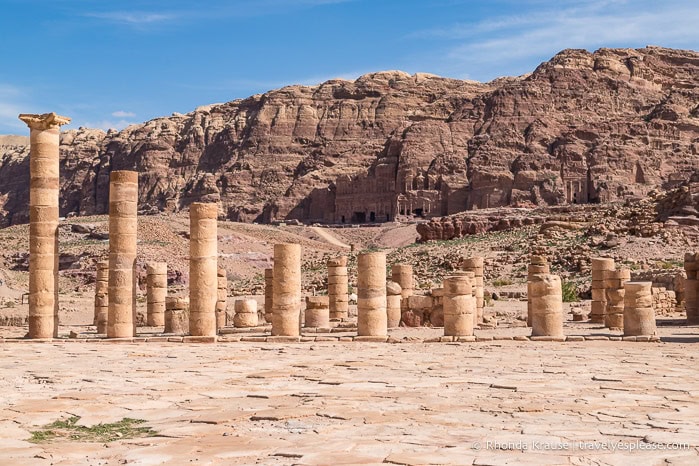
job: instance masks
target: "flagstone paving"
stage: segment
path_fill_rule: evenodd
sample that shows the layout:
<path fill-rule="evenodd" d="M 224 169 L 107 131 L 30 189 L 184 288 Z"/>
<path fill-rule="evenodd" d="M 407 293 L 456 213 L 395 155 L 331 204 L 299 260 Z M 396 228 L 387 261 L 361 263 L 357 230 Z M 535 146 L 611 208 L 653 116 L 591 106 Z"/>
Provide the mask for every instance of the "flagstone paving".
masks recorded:
<path fill-rule="evenodd" d="M 699 465 L 699 347 L 697 343 L 647 343 L 592 341 L 576 343 L 496 341 L 481 343 L 422 344 L 335 343 L 229 343 L 207 344 L 161 343 L 88 344 L 44 343 L 0 343 L 0 465 L 212 464 L 314 465 L 327 464 L 592 465 Z M 92 426 L 128 418 L 143 419 L 159 436 L 102 443 L 61 442 L 34 444 L 27 441 L 38 426 L 79 415 L 78 425 Z"/>

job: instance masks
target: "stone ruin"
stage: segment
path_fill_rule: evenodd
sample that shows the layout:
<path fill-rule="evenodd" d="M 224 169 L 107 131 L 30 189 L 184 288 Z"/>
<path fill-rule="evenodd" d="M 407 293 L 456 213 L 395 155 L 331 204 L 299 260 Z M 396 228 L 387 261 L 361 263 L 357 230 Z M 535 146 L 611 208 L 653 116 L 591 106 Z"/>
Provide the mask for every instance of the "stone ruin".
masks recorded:
<path fill-rule="evenodd" d="M 35 114 L 22 114 L 18 117 L 30 127 L 30 160 L 29 209 L 30 224 L 29 299 L 29 338 L 53 338 L 58 336 L 58 230 L 59 208 L 59 134 L 61 126 L 69 123 L 71 119 L 52 113 L 39 115 Z"/>
<path fill-rule="evenodd" d="M 415 295 L 412 266 L 405 264 L 394 264 L 391 269 L 391 280 L 387 280 L 385 252 L 367 252 L 358 255 L 357 312 L 356 332 L 359 338 L 384 340 L 389 329 L 402 325 L 424 325 L 443 326 L 446 337 L 472 337 L 475 328 L 483 323 L 484 291 L 484 261 L 482 257 L 464 257 L 460 270 L 445 278 L 441 287 L 433 288 L 429 295 Z M 188 297 L 167 296 L 167 264 L 155 262 L 147 265 L 147 326 L 164 328 L 165 333 L 188 335 L 211 339 L 228 324 L 226 317 L 227 282 L 225 269 L 218 268 L 217 228 L 218 203 L 195 203 L 190 205 L 190 284 Z M 31 129 L 29 338 L 56 338 L 58 326 L 57 249 L 58 143 L 59 127 L 70 120 L 53 114 L 19 116 Z M 130 338 L 136 335 L 135 265 L 137 248 L 138 173 L 130 171 L 113 171 L 110 175 L 109 210 L 109 260 L 97 262 L 94 320 L 98 333 L 111 338 Z M 301 336 L 301 327 L 323 329 L 348 319 L 348 281 L 347 256 L 328 259 L 328 296 L 305 297 L 305 312 L 301 314 L 301 247 L 297 244 L 274 244 L 274 268 L 265 270 L 265 295 L 264 320 L 271 321 L 271 336 L 294 339 Z M 617 270 L 613 258 L 592 258 L 592 300 L 590 321 L 623 331 L 625 336 L 656 335 L 655 317 L 676 305 L 678 295 L 645 281 L 631 281 L 631 272 L 626 269 Z M 532 329 L 532 338 L 564 339 L 561 278 L 552 274 L 544 256 L 532 256 L 528 271 L 528 300 L 527 323 Z M 684 304 L 689 325 L 699 323 L 699 253 L 687 253 L 685 257 Z M 233 322 L 235 327 L 258 327 L 257 300 L 236 300 Z M 418 184 L 438 188 L 440 181 L 418 176 L 414 178 L 406 176 L 401 180 L 407 193 Z M 391 216 L 405 210 L 398 201 Z"/>

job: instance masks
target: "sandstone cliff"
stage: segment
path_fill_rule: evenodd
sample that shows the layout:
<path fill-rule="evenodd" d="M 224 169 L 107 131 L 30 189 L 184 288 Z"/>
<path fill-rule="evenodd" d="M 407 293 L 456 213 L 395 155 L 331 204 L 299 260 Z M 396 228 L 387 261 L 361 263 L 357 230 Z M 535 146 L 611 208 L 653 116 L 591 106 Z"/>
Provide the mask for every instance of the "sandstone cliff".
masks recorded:
<path fill-rule="evenodd" d="M 107 211 L 109 171 L 117 169 L 138 169 L 141 209 L 178 211 L 196 200 L 221 201 L 221 216 L 238 221 L 266 221 L 290 219 L 333 222 L 380 221 L 413 216 L 440 216 L 474 208 L 600 202 L 645 194 L 654 188 L 675 186 L 688 179 L 699 164 L 699 53 L 654 47 L 641 49 L 565 50 L 524 77 L 499 79 L 486 84 L 394 71 L 364 75 L 355 81 L 333 80 L 314 87 L 292 86 L 224 104 L 201 107 L 186 115 L 178 114 L 111 132 L 83 128 L 64 132 L 61 142 L 61 213 L 95 214 Z M 0 143 L 0 226 L 27 221 L 28 149 L 17 141 Z"/>

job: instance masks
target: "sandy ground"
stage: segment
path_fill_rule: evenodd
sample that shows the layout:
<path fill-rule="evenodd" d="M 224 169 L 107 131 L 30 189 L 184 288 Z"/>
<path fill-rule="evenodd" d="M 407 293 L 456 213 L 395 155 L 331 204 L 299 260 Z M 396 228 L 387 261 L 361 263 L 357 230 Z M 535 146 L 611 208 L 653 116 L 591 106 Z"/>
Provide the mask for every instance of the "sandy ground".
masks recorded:
<path fill-rule="evenodd" d="M 678 318 L 659 319 L 660 342 L 592 341 L 562 343 L 502 340 L 467 343 L 424 343 L 415 341 L 443 335 L 443 328 L 394 329 L 389 334 L 404 343 L 331 342 L 277 343 L 232 342 L 209 344 L 156 342 L 134 343 L 60 341 L 46 344 L 17 339 L 26 328 L 0 326 L 0 372 L 0 465 L 222 464 L 323 465 L 333 464 L 612 465 L 699 465 L 699 368 L 695 349 L 699 341 L 699 326 L 683 326 Z M 58 441 L 36 444 L 28 442 L 32 432 L 54 421 L 78 415 L 80 425 L 89 426 L 138 418 L 157 433 L 153 436 L 109 442 Z M 497 328 L 475 330 L 481 339 L 521 337 L 531 332 L 515 319 L 509 319 Z M 565 324 L 565 335 L 612 337 L 621 335 L 597 325 L 569 320 Z M 498 302 L 486 311 L 489 316 L 523 314 L 527 303 L 512 300 Z M 85 312 L 75 312 L 72 323 L 61 326 L 63 336 L 71 331 L 90 337 L 94 329 L 84 320 Z M 146 327 L 140 334 L 151 336 L 160 330 Z M 263 335 L 260 329 L 248 335 Z"/>
<path fill-rule="evenodd" d="M 695 344 L 610 342 L 558 343 L 499 341 L 489 343 L 449 344 L 296 343 L 292 344 L 221 343 L 217 344 L 0 343 L 1 366 L 0 464 L 45 465 L 148 464 L 452 464 L 485 465 L 523 464 L 694 465 L 699 464 L 699 384 Z M 27 442 L 31 432 L 44 424 L 76 415 L 87 426 L 129 418 L 142 419 L 158 436 L 104 443 L 58 442 L 38 445 Z M 699 337 L 699 328 L 689 331 Z"/>

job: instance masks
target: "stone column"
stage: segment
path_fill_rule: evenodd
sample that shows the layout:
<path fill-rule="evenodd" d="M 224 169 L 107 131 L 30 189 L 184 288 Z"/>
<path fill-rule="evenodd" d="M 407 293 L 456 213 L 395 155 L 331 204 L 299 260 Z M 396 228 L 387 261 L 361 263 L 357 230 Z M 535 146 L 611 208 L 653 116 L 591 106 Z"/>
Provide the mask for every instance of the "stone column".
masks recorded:
<path fill-rule="evenodd" d="M 234 307 L 235 313 L 233 323 L 236 328 L 241 328 L 256 327 L 258 324 L 258 320 L 257 301 L 254 299 L 239 299 L 235 301 Z"/>
<path fill-rule="evenodd" d="M 329 301 L 329 296 L 310 296 L 305 298 L 306 304 L 304 323 L 304 327 L 311 328 L 329 328 L 330 324 Z"/>
<path fill-rule="evenodd" d="M 413 295 L 414 288 L 413 271 L 412 265 L 406 264 L 393 264 L 391 268 L 392 276 L 392 281 L 398 283 L 401 287 L 402 290 L 401 295 L 403 299 Z"/>
<path fill-rule="evenodd" d="M 272 323 L 273 301 L 273 268 L 269 268 L 264 270 L 265 293 L 264 310 L 264 318 L 267 323 Z"/>
<path fill-rule="evenodd" d="M 384 252 L 360 253 L 358 260 L 357 310 L 358 314 L 357 320 L 358 336 L 387 336 L 386 269 L 386 256 Z"/>
<path fill-rule="evenodd" d="M 133 171 L 112 171 L 110 175 L 109 210 L 109 308 L 107 336 L 111 338 L 126 338 L 135 336 L 136 314 L 136 280 L 135 267 L 137 242 L 138 173 Z"/>
<path fill-rule="evenodd" d="M 189 296 L 190 300 L 189 315 L 189 331 L 192 336 L 216 336 L 216 304 L 218 296 L 218 284 L 217 273 L 218 269 L 217 234 L 218 203 L 192 203 L 190 207 L 190 273 Z"/>
<path fill-rule="evenodd" d="M 147 290 L 147 326 L 152 327 L 159 327 L 164 326 L 164 314 L 166 305 L 165 303 L 167 295 L 167 262 L 156 262 L 148 264 L 146 268 L 147 272 L 146 280 Z"/>
<path fill-rule="evenodd" d="M 527 301 L 527 326 L 532 327 L 532 294 L 531 283 L 536 279 L 535 276 L 542 274 L 550 274 L 550 268 L 544 256 L 531 256 L 529 266 L 528 264 L 527 293 L 528 298 Z"/>
<path fill-rule="evenodd" d="M 484 258 L 477 255 L 476 257 L 464 258 L 462 265 L 462 270 L 469 272 L 473 272 L 475 276 L 475 288 L 474 286 L 476 301 L 476 315 L 477 325 L 483 321 L 484 303 Z"/>
<path fill-rule="evenodd" d="M 96 333 L 101 334 L 106 334 L 108 325 L 108 290 L 109 268 L 109 261 L 99 261 L 97 264 L 96 280 L 95 301 L 95 308 L 94 323 L 96 326 Z"/>
<path fill-rule="evenodd" d="M 431 302 L 431 309 L 429 315 L 429 323 L 434 327 L 444 327 L 443 299 L 444 300 L 444 287 L 439 287 L 437 288 L 432 288 L 430 292 Z"/>
<path fill-rule="evenodd" d="M 447 277 L 443 280 L 444 296 L 443 301 L 444 323 L 444 336 L 473 336 L 474 326 L 474 319 L 473 315 L 476 314 L 476 301 L 472 294 L 473 294 L 471 278 L 465 274 L 461 274 Z"/>
<path fill-rule="evenodd" d="M 699 253 L 685 253 L 684 266 L 687 277 L 685 280 L 685 306 L 687 321 L 688 325 L 694 325 L 699 324 Z"/>
<path fill-rule="evenodd" d="M 395 328 L 399 327 L 401 319 L 401 294 L 402 290 L 399 284 L 393 281 L 388 281 L 386 286 L 387 316 L 387 328 Z"/>
<path fill-rule="evenodd" d="M 166 297 L 166 308 L 164 318 L 164 333 L 180 334 L 185 335 L 189 333 L 189 321 L 188 317 L 189 299 L 185 297 Z"/>
<path fill-rule="evenodd" d="M 272 336 L 290 336 L 295 337 L 300 335 L 300 311 L 301 289 L 301 248 L 299 244 L 283 243 L 274 245 L 273 295 Z"/>
<path fill-rule="evenodd" d="M 349 303 L 348 302 L 348 279 L 347 256 L 339 256 L 339 257 L 328 259 L 327 263 L 328 273 L 328 291 L 330 319 L 341 320 L 346 320 L 348 316 Z"/>
<path fill-rule="evenodd" d="M 220 267 L 217 272 L 217 299 L 215 311 L 216 317 L 216 325 L 217 331 L 226 326 L 227 322 L 227 300 L 228 290 L 226 269 Z"/>
<path fill-rule="evenodd" d="M 536 274 L 532 280 L 531 284 L 532 298 L 531 296 L 532 310 L 532 336 L 540 336 L 563 337 L 563 321 L 562 286 L 560 277 L 556 275 L 546 274 Z"/>
<path fill-rule="evenodd" d="M 49 338 L 58 337 L 58 231 L 60 178 L 59 177 L 59 140 L 60 126 L 70 123 L 69 118 L 49 113 L 40 115 L 36 114 L 20 114 L 19 119 L 26 123 L 30 129 L 30 151 L 29 212 L 30 222 L 29 245 L 29 338 Z"/>
<path fill-rule="evenodd" d="M 618 330 L 623 329 L 624 311 L 624 283 L 631 280 L 631 271 L 628 269 L 619 269 L 621 270 L 607 271 L 605 275 L 605 284 L 607 301 L 605 319 L 605 326 L 613 330 Z"/>
<path fill-rule="evenodd" d="M 629 281 L 624 284 L 624 317 L 623 322 L 624 336 L 643 336 L 656 334 L 656 328 L 655 313 L 652 304 L 652 282 L 633 282 Z"/>
<path fill-rule="evenodd" d="M 592 270 L 592 298 L 590 318 L 590 322 L 595 323 L 605 323 L 605 318 L 607 301 L 606 300 L 606 291 L 604 283 L 605 278 L 605 274 L 609 271 L 615 270 L 615 264 L 613 259 L 609 258 L 591 258 Z"/>

